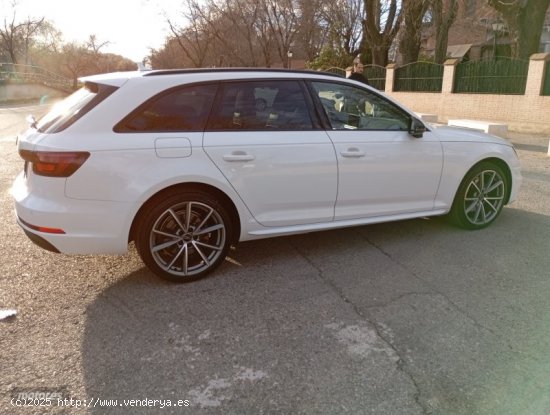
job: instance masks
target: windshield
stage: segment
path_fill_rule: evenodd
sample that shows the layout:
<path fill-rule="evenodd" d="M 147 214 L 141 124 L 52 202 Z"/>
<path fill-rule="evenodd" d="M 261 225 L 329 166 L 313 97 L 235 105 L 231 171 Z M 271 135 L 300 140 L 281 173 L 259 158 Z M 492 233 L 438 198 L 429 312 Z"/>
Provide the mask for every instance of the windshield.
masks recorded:
<path fill-rule="evenodd" d="M 115 87 L 91 83 L 86 83 L 86 85 L 55 105 L 47 114 L 38 121 L 37 126 L 37 130 L 42 133 L 55 133 L 65 129 L 89 111 L 118 88 Z"/>

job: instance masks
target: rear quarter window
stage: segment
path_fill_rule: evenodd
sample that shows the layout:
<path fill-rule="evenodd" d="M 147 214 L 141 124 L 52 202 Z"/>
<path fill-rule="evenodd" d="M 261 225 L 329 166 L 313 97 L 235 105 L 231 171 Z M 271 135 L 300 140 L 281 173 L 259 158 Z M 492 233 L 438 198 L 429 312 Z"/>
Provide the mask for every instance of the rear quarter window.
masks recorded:
<path fill-rule="evenodd" d="M 173 88 L 163 92 L 148 100 L 137 108 L 114 127 L 114 131 L 119 133 L 138 132 L 148 132 L 203 131 L 210 112 L 217 88 L 215 84 L 204 84 Z"/>

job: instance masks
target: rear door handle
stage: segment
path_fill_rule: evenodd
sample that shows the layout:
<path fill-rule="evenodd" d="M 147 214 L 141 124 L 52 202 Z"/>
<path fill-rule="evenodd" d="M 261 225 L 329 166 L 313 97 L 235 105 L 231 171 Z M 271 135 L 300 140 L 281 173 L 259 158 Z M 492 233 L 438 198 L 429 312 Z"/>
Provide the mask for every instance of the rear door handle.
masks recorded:
<path fill-rule="evenodd" d="M 223 158 L 226 161 L 230 162 L 251 161 L 255 159 L 256 158 L 252 155 L 242 151 L 235 151 L 231 153 L 224 155 Z"/>
<path fill-rule="evenodd" d="M 352 147 L 346 150 L 341 152 L 340 154 L 344 157 L 349 158 L 358 158 L 363 157 L 365 156 L 365 152 L 361 151 L 358 148 Z"/>

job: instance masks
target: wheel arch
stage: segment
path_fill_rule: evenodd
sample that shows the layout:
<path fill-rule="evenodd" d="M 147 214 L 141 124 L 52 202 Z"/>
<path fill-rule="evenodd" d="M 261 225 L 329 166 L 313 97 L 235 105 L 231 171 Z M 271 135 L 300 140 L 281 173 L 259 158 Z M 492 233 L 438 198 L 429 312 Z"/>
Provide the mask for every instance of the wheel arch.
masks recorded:
<path fill-rule="evenodd" d="M 461 228 L 475 230 L 484 228 L 490 225 L 500 214 L 504 205 L 508 204 L 511 194 L 511 186 L 512 174 L 509 165 L 503 160 L 497 157 L 486 157 L 475 162 L 465 173 L 454 196 L 450 211 L 448 212 L 447 217 L 450 222 Z M 502 180 L 506 182 L 504 186 L 504 193 L 503 197 L 497 206 L 491 205 L 493 212 L 487 215 L 482 203 L 488 203 L 485 199 L 485 185 L 476 188 L 476 192 L 470 200 L 470 205 L 467 209 L 464 202 L 470 185 L 474 180 L 478 180 L 478 175 L 490 170 L 499 171 L 498 175 L 503 175 Z M 468 216 L 468 212 L 472 206 L 477 206 L 475 217 L 473 220 Z M 483 201 L 475 198 L 481 194 L 483 195 Z M 480 214 L 482 214 L 481 221 L 477 221 Z"/>
<path fill-rule="evenodd" d="M 135 240 L 135 234 L 140 217 L 147 207 L 157 199 L 163 197 L 163 195 L 171 193 L 175 191 L 202 191 L 214 195 L 229 211 L 232 220 L 233 234 L 231 235 L 232 239 L 231 243 L 235 243 L 239 240 L 239 236 L 241 231 L 241 225 L 240 216 L 237 208 L 234 203 L 228 195 L 217 187 L 208 184 L 197 182 L 188 182 L 186 183 L 180 183 L 169 186 L 157 192 L 149 197 L 140 207 L 134 216 L 130 229 L 128 237 L 128 242 Z"/>

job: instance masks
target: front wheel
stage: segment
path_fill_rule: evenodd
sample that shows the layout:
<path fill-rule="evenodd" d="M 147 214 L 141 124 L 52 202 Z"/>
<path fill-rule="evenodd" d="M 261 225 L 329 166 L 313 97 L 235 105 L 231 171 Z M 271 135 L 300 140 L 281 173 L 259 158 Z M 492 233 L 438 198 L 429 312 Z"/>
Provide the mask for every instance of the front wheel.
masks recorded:
<path fill-rule="evenodd" d="M 136 246 L 140 256 L 149 269 L 162 278 L 177 282 L 186 282 L 202 278 L 221 264 L 227 254 L 232 238 L 231 218 L 224 206 L 211 196 L 205 193 L 193 191 L 193 192 L 175 192 L 153 202 L 146 207 L 140 218 L 136 239 Z"/>
<path fill-rule="evenodd" d="M 461 227 L 468 229 L 481 229 L 486 227 L 492 223 L 499 215 L 503 208 L 508 189 L 508 184 L 506 176 L 501 168 L 496 164 L 489 162 L 481 162 L 475 166 L 468 172 L 460 185 L 454 200 L 449 216 L 452 222 Z"/>

